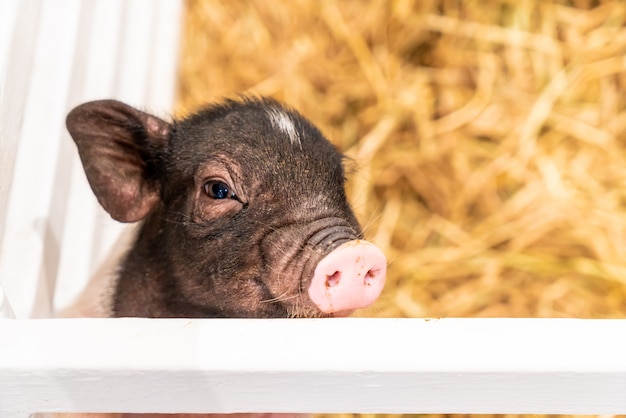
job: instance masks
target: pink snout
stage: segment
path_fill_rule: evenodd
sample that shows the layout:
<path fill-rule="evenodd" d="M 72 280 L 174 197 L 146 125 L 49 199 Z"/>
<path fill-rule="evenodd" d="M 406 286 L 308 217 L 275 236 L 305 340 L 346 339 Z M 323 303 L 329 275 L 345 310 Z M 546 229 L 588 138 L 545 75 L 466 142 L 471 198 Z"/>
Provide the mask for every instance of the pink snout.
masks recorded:
<path fill-rule="evenodd" d="M 377 299 L 383 289 L 386 278 L 386 258 L 380 249 L 371 243 L 363 240 L 352 240 L 341 245 L 330 253 L 319 262 L 315 270 L 308 292 L 310 298 L 323 313 L 342 313 L 369 306 Z"/>

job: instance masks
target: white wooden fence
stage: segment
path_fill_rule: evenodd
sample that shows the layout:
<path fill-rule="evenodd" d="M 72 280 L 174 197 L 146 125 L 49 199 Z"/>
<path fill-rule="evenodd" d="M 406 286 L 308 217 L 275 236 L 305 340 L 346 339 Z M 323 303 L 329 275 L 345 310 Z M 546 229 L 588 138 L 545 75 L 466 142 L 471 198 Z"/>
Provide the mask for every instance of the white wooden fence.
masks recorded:
<path fill-rule="evenodd" d="M 113 98 L 165 115 L 170 111 L 173 99 L 180 20 L 181 3 L 177 0 L 0 0 L 0 207 L 0 280 L 18 318 L 50 317 L 53 307 L 67 305 L 108 252 L 121 230 L 96 203 L 86 181 L 74 146 L 65 129 L 65 115 L 75 105 L 92 99 Z"/>
<path fill-rule="evenodd" d="M 63 124 L 66 112 L 78 103 L 97 98 L 116 98 L 167 116 L 172 103 L 181 7 L 179 0 L 1 0 L 0 9 L 0 317 L 19 319 L 0 319 L 0 417 L 23 418 L 34 412 L 221 412 L 508 413 L 626 414 L 626 320 L 472 319 L 190 320 L 122 319 L 45 319 L 72 300 L 115 242 L 120 230 L 96 205 Z"/>

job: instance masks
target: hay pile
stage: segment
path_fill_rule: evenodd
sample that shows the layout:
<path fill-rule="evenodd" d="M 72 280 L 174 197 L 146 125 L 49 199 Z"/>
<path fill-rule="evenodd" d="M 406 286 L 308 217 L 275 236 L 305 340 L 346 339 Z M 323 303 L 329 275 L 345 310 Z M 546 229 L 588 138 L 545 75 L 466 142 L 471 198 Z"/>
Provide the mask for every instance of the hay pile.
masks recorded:
<path fill-rule="evenodd" d="M 179 114 L 221 97 L 245 92 L 272 96 L 293 106 L 314 121 L 336 145 L 354 159 L 348 192 L 369 238 L 383 249 L 390 260 L 389 284 L 380 302 L 362 315 L 390 317 L 626 317 L 626 3 L 583 0 L 552 2 L 498 0 L 479 2 L 452 0 L 307 1 L 303 0 L 232 2 L 189 0 L 187 6 L 179 89 Z"/>

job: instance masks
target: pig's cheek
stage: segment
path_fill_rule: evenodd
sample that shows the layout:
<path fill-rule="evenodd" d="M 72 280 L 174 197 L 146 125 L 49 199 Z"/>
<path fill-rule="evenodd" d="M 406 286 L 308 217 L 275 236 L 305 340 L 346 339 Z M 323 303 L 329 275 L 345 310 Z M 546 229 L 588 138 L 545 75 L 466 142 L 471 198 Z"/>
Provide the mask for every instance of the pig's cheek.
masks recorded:
<path fill-rule="evenodd" d="M 218 218 L 231 217 L 238 213 L 242 208 L 242 204 L 238 201 L 234 199 L 213 199 L 204 196 L 200 196 L 194 208 L 192 219 L 197 222 L 210 221 Z"/>

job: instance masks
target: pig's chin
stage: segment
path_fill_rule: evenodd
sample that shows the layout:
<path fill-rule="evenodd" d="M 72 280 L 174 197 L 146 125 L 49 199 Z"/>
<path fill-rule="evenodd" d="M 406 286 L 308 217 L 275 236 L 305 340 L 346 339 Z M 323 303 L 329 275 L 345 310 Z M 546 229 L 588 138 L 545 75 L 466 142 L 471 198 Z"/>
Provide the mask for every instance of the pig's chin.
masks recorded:
<path fill-rule="evenodd" d="M 351 315 L 354 311 L 355 310 L 345 310 L 341 311 L 335 312 L 331 314 L 333 318 L 338 318 L 347 317 Z"/>
<path fill-rule="evenodd" d="M 311 414 L 279 413 L 233 413 L 231 414 L 123 414 L 120 418 L 308 418 L 312 416 Z M 90 413 L 89 418 L 115 418 L 119 416 L 117 414 L 111 415 L 91 415 Z M 83 418 L 83 415 L 72 415 L 72 418 Z M 54 418 L 62 418 L 60 415 Z"/>
<path fill-rule="evenodd" d="M 327 313 L 323 312 L 316 307 L 312 304 L 309 305 L 294 307 L 287 308 L 288 312 L 286 318 L 297 319 L 330 318 L 335 318 L 346 317 L 352 314 L 355 310 L 347 310 L 339 311 L 331 313 Z"/>
<path fill-rule="evenodd" d="M 315 309 L 309 312 L 300 312 L 296 314 L 293 314 L 288 317 L 293 318 L 342 318 L 350 316 L 356 310 L 344 310 L 331 313 L 324 313 L 317 309 Z"/>

